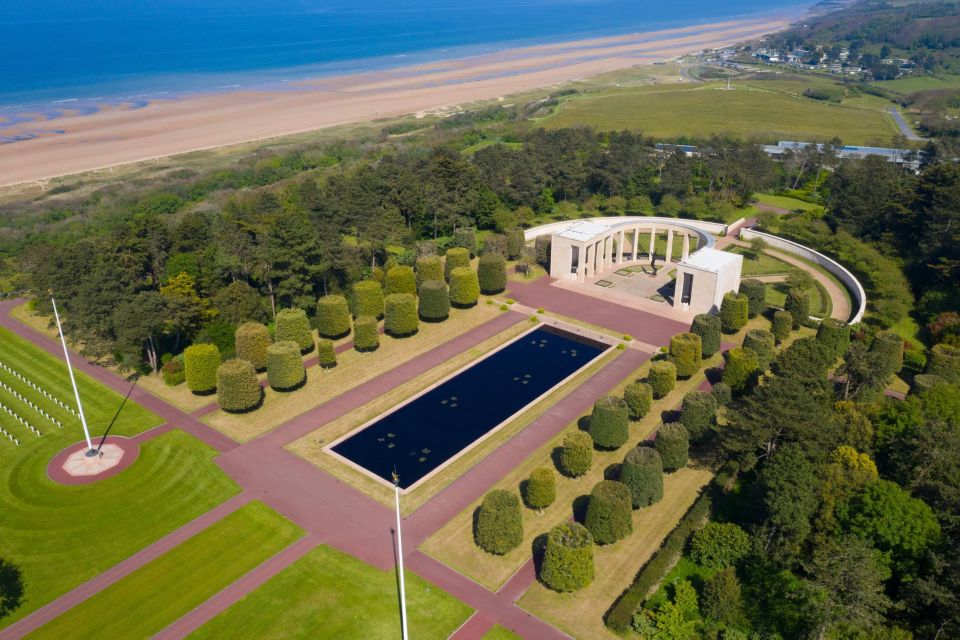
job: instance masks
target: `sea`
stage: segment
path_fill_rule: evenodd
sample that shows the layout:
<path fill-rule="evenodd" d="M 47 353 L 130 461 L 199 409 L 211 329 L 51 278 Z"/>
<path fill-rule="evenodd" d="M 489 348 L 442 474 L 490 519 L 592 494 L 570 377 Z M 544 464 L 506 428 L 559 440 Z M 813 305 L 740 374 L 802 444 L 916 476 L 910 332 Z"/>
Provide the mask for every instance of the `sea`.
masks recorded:
<path fill-rule="evenodd" d="M 393 68 L 430 61 L 493 53 L 522 46 L 666 29 L 739 18 L 802 13 L 811 3 L 791 0 L 473 0 L 4 0 L 0 5 L 0 126 L 12 124 L 30 112 L 52 120 L 67 109 L 73 113 L 95 112 L 105 104 L 122 104 L 135 109 L 155 100 L 192 93 L 276 87 L 325 76 Z"/>

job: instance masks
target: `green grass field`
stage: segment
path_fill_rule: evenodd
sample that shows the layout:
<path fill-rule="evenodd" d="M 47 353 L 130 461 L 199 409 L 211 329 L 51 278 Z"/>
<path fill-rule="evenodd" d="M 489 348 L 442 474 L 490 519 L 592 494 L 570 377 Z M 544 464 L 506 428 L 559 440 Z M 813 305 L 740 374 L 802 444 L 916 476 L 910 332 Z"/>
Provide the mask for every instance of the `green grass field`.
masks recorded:
<path fill-rule="evenodd" d="M 960 88 L 960 75 L 943 74 L 945 75 L 927 76 L 915 76 L 907 77 L 895 80 L 874 82 L 873 84 L 880 88 L 898 92 L 904 94 L 920 91 L 942 89 L 955 89 Z"/>
<path fill-rule="evenodd" d="M 320 546 L 299 560 L 189 636 L 196 639 L 247 638 L 262 640 L 285 638 L 325 638 L 371 640 L 400 637 L 400 625 L 396 574 L 392 571 L 383 572 L 327 546 Z M 405 581 L 409 631 L 411 638 L 446 638 L 473 613 L 469 607 L 414 574 L 407 572 Z"/>
<path fill-rule="evenodd" d="M 887 143 L 898 130 L 889 115 L 877 109 L 860 109 L 806 99 L 785 93 L 758 89 L 754 86 L 738 85 L 730 92 L 717 85 L 684 85 L 605 90 L 564 101 L 555 114 L 542 121 L 549 128 L 588 125 L 604 130 L 634 129 L 659 139 L 699 137 L 721 134 L 770 142 L 786 139 L 820 141 L 839 136 L 848 144 Z"/>
<path fill-rule="evenodd" d="M 300 529 L 261 503 L 252 502 L 60 616 L 27 637 L 55 639 L 73 637 L 93 638 L 150 637 L 163 629 L 288 545 L 303 533 Z"/>
<path fill-rule="evenodd" d="M 757 202 L 784 209 L 791 211 L 819 212 L 823 212 L 823 206 L 804 201 L 793 197 L 764 194 L 757 194 L 753 197 Z"/>
<path fill-rule="evenodd" d="M 499 625 L 495 625 L 483 636 L 483 640 L 522 640 L 521 637 L 507 629 Z"/>
<path fill-rule="evenodd" d="M 216 452 L 178 430 L 144 443 L 137 464 L 112 479 L 85 486 L 63 486 L 48 479 L 45 468 L 54 454 L 83 437 L 77 418 L 68 421 L 66 414 L 62 431 L 52 424 L 43 427 L 43 437 L 16 431 L 23 444 L 17 448 L 4 436 L 0 442 L 0 556 L 21 567 L 26 589 L 24 605 L 0 624 L 6 626 L 118 562 L 233 495 L 239 489 L 211 462 Z M 80 373 L 76 377 L 92 432 L 99 435 L 117 413 L 113 435 L 131 435 L 160 424 L 160 418 L 132 402 L 122 404 L 123 398 Z M 0 360 L 40 384 L 53 395 L 65 400 L 73 397 L 64 363 L 0 328 Z M 0 422 L 9 432 L 21 426 L 0 411 Z M 14 403 L 7 391 L 1 400 L 13 409 Z M 49 401 L 41 405 L 52 414 L 57 406 Z M 16 387 L 26 398 L 29 388 L 18 383 Z M 30 418 L 40 428 L 41 418 Z"/>

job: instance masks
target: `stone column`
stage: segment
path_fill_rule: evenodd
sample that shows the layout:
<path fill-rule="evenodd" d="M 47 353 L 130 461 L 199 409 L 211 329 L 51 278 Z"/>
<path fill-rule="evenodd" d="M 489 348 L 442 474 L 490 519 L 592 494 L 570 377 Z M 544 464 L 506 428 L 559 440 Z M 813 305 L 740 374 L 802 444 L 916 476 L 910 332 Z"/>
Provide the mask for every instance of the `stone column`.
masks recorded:
<path fill-rule="evenodd" d="M 672 262 L 672 250 L 673 240 L 674 234 L 673 229 L 668 229 L 667 240 L 666 252 L 665 257 L 665 262 Z"/>
<path fill-rule="evenodd" d="M 632 258 L 635 262 L 638 258 L 638 248 L 639 228 L 634 228 L 633 232 L 632 253 Z"/>
<path fill-rule="evenodd" d="M 689 256 L 690 242 L 690 237 L 688 233 L 684 233 L 683 237 L 682 256 L 682 260 L 686 260 Z"/>
<path fill-rule="evenodd" d="M 584 245 L 582 248 L 583 253 L 582 258 L 584 274 L 584 280 L 589 279 L 592 275 L 591 252 L 591 245 Z"/>
<path fill-rule="evenodd" d="M 651 257 L 654 255 L 656 235 L 656 227 L 652 226 L 650 231 L 649 254 Z"/>
<path fill-rule="evenodd" d="M 623 260 L 623 250 L 625 239 L 625 234 L 623 230 L 620 230 L 617 251 L 617 259 L 616 261 L 618 265 L 622 264 Z"/>

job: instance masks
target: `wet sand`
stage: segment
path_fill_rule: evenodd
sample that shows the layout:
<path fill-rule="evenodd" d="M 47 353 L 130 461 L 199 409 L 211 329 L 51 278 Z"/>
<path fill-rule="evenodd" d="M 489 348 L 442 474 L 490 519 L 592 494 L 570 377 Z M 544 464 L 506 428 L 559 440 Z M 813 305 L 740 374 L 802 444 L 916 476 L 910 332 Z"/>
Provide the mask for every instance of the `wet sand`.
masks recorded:
<path fill-rule="evenodd" d="M 195 95 L 175 100 L 157 101 L 138 109 L 114 107 L 89 115 L 67 115 L 51 121 L 23 123 L 0 130 L 0 136 L 31 128 L 63 131 L 0 146 L 0 186 L 29 182 L 182 153 L 266 139 L 345 124 L 451 108 L 480 100 L 492 99 L 643 64 L 670 59 L 707 48 L 716 48 L 750 39 L 784 28 L 792 16 L 757 20 L 730 21 L 648 33 L 542 45 L 455 60 L 447 60 L 384 71 L 323 78 L 276 91 L 249 91 Z"/>

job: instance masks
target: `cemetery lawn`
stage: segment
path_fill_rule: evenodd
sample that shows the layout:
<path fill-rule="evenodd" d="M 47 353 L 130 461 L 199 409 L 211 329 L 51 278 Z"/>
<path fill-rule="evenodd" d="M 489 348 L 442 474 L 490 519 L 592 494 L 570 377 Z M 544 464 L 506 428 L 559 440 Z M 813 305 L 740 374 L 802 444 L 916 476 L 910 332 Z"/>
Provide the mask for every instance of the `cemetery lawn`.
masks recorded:
<path fill-rule="evenodd" d="M 499 625 L 495 625 L 483 636 L 483 640 L 522 640 L 520 636 L 505 628 Z"/>

